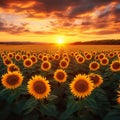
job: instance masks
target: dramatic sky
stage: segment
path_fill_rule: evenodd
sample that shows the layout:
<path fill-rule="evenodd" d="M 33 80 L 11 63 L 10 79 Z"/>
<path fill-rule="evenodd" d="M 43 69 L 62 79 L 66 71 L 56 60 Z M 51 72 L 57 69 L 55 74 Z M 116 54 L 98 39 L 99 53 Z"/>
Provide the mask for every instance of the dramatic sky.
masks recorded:
<path fill-rule="evenodd" d="M 120 0 L 0 0 L 0 41 L 28 41 L 49 42 L 54 42 L 59 39 L 64 39 L 66 43 L 67 42 L 82 41 L 94 40 L 111 39 L 120 39 Z"/>

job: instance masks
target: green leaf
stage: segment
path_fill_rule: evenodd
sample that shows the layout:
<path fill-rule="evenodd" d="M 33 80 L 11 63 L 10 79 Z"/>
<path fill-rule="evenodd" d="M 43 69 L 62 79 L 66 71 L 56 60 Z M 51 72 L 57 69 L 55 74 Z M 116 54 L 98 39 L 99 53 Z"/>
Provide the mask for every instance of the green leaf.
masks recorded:
<path fill-rule="evenodd" d="M 51 104 L 41 104 L 40 107 L 40 111 L 43 115 L 54 116 L 52 117 L 57 117 L 58 113 L 58 112 L 55 105 Z"/>
<path fill-rule="evenodd" d="M 38 103 L 38 101 L 33 98 L 29 98 L 31 99 L 28 99 L 26 103 L 25 103 L 23 107 L 23 111 L 25 111 L 24 115 L 25 114 L 28 114 L 33 111 L 36 106 Z"/>
<path fill-rule="evenodd" d="M 52 101 L 58 98 L 58 96 L 54 95 L 49 95 L 47 99 L 48 101 Z"/>
<path fill-rule="evenodd" d="M 113 110 L 106 115 L 103 120 L 120 120 L 120 109 L 118 110 Z"/>
<path fill-rule="evenodd" d="M 83 101 L 76 101 L 73 99 L 72 99 L 68 101 L 66 110 L 60 115 L 59 120 L 65 120 L 69 118 L 73 113 L 79 110 L 83 107 Z"/>

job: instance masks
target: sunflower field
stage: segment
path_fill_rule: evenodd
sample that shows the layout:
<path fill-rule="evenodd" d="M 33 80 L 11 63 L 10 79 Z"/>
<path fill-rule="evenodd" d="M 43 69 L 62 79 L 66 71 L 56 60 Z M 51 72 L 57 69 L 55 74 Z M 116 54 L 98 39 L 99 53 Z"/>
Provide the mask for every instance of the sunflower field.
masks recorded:
<path fill-rule="evenodd" d="M 80 48 L 78 49 L 67 49 L 61 48 L 57 49 L 49 49 L 49 47 L 42 49 L 39 47 L 31 51 L 31 47 L 27 48 L 17 49 L 20 47 L 14 47 L 13 45 L 12 49 L 0 49 L 0 112 L 0 120 L 56 120 L 120 120 L 120 49 L 112 49 L 106 50 L 84 50 Z"/>

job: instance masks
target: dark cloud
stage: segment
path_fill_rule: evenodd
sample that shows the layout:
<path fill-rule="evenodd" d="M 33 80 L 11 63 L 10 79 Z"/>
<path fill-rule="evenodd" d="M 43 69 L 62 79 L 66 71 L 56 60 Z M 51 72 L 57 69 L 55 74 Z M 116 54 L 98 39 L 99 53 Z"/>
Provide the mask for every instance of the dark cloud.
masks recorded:
<path fill-rule="evenodd" d="M 13 25 L 14 24 L 9 24 L 0 20 L 0 32 L 6 32 L 12 34 L 20 34 L 25 32 L 29 32 L 30 31 L 26 28 L 25 28 L 27 24 L 28 23 L 22 23 L 21 26 Z"/>
<path fill-rule="evenodd" d="M 0 7 L 6 10 L 9 9 L 15 10 L 13 11 L 16 13 L 20 13 L 20 12 L 25 14 L 30 18 L 42 19 L 47 19 L 48 17 L 55 18 L 55 21 L 51 22 L 50 24 L 53 28 L 54 29 L 59 29 L 59 28 L 64 31 L 64 27 L 66 29 L 70 29 L 78 28 L 82 30 L 83 32 L 88 30 L 92 28 L 93 29 L 97 30 L 100 29 L 100 32 L 96 32 L 95 34 L 110 34 L 115 32 L 119 29 L 116 28 L 116 29 L 111 28 L 111 30 L 108 30 L 108 32 L 101 29 L 106 29 L 110 27 L 112 25 L 116 26 L 120 21 L 120 8 L 118 4 L 119 2 L 120 4 L 120 0 L 0 0 Z M 32 33 L 29 29 L 27 29 L 27 24 L 25 23 L 18 26 L 11 24 L 11 25 L 2 21 L 0 21 L 0 31 L 9 32 L 7 33 L 14 34 L 18 34 L 26 32 Z M 57 34 L 54 32 L 49 32 L 39 31 L 35 31 L 37 32 L 33 32 L 33 33 L 42 35 L 49 34 Z M 76 19 L 80 19 L 81 21 L 81 23 L 77 24 L 73 24 Z M 88 14 L 93 14 L 97 11 L 99 11 L 99 14 L 96 14 L 95 18 L 91 15 Z M 70 33 L 68 36 L 74 36 L 75 34 Z M 112 6 L 111 6 L 107 8 L 107 6 L 111 5 L 112 4 L 114 5 Z M 29 3 L 34 2 L 32 5 Z M 83 16 L 87 16 L 86 18 Z"/>
<path fill-rule="evenodd" d="M 92 33 L 98 35 L 102 35 L 115 34 L 120 34 L 120 31 L 119 33 L 120 29 L 119 28 L 119 32 L 118 29 L 111 29 L 109 30 L 103 30 L 96 32 Z"/>

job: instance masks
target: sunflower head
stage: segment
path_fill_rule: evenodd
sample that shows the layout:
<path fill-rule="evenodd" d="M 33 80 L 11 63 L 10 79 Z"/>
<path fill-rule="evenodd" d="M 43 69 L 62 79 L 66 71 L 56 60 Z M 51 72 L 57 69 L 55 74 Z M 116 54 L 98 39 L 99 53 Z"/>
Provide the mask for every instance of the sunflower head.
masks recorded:
<path fill-rule="evenodd" d="M 12 59 L 14 57 L 13 53 L 9 52 L 11 53 L 8 53 L 8 58 Z"/>
<path fill-rule="evenodd" d="M 27 56 L 26 55 L 22 55 L 22 60 L 28 59 L 27 58 Z"/>
<path fill-rule="evenodd" d="M 12 63 L 9 65 L 8 64 L 7 71 L 9 72 L 20 71 L 19 67 Z"/>
<path fill-rule="evenodd" d="M 88 76 L 93 83 L 95 88 L 98 87 L 103 83 L 103 78 L 98 74 L 92 73 L 88 75 Z"/>
<path fill-rule="evenodd" d="M 31 58 L 29 59 L 31 59 L 33 63 L 37 63 L 37 57 L 33 55 L 29 57 Z"/>
<path fill-rule="evenodd" d="M 113 63 L 110 64 L 110 69 L 114 72 L 120 71 L 120 61 L 119 60 L 115 60 L 111 62 Z"/>
<path fill-rule="evenodd" d="M 17 88 L 22 84 L 23 78 L 22 74 L 20 72 L 14 71 L 16 72 L 11 72 L 7 73 L 2 76 L 2 85 L 8 89 L 13 89 Z"/>
<path fill-rule="evenodd" d="M 103 59 L 105 56 L 105 54 L 104 53 L 100 53 L 98 56 L 99 60 Z"/>
<path fill-rule="evenodd" d="M 16 54 L 15 56 L 15 60 L 18 61 L 22 60 L 21 59 L 21 55 L 20 54 Z"/>
<path fill-rule="evenodd" d="M 91 93 L 93 89 L 93 84 L 90 80 L 89 77 L 85 76 L 87 75 L 82 75 L 80 74 L 76 76 L 71 83 L 70 86 L 71 93 L 75 96 L 81 98 L 83 98 L 91 94 Z"/>
<path fill-rule="evenodd" d="M 77 62 L 80 64 L 81 64 L 85 62 L 85 58 L 82 56 L 81 56 L 77 58 Z"/>
<path fill-rule="evenodd" d="M 42 57 L 42 61 L 48 61 L 48 57 L 49 56 L 45 55 Z"/>
<path fill-rule="evenodd" d="M 94 61 L 90 63 L 89 66 L 90 70 L 95 71 L 99 69 L 100 68 L 100 64 L 98 62 Z"/>
<path fill-rule="evenodd" d="M 38 55 L 38 59 L 41 60 L 42 60 L 43 55 L 40 53 Z"/>
<path fill-rule="evenodd" d="M 3 61 L 4 65 L 8 65 L 7 66 L 12 63 L 12 60 L 8 58 L 5 58 Z"/>
<path fill-rule="evenodd" d="M 108 65 L 109 61 L 109 59 L 105 57 L 104 58 L 100 60 L 100 64 L 104 66 Z"/>
<path fill-rule="evenodd" d="M 28 58 L 23 61 L 23 65 L 28 68 L 32 66 L 33 64 L 32 60 Z"/>
<path fill-rule="evenodd" d="M 64 69 L 68 67 L 69 63 L 64 59 L 62 59 L 59 64 L 60 67 Z"/>
<path fill-rule="evenodd" d="M 118 95 L 117 93 L 117 99 L 116 100 L 119 105 L 120 103 L 120 91 L 117 91 Z"/>
<path fill-rule="evenodd" d="M 59 60 L 60 58 L 60 56 L 57 52 L 54 57 L 55 60 Z"/>
<path fill-rule="evenodd" d="M 92 54 L 91 53 L 87 53 L 85 56 L 86 61 L 87 60 L 91 60 L 92 58 Z"/>
<path fill-rule="evenodd" d="M 57 69 L 54 74 L 54 78 L 57 82 L 61 83 L 65 82 L 67 78 L 67 74 L 64 70 L 60 69 Z"/>
<path fill-rule="evenodd" d="M 28 92 L 37 99 L 43 99 L 47 97 L 48 97 L 49 93 L 50 95 L 51 89 L 49 83 L 45 78 L 39 75 L 40 76 L 35 75 L 37 76 L 31 77 L 33 78 L 28 81 L 27 89 L 28 87 Z"/>
<path fill-rule="evenodd" d="M 41 69 L 44 71 L 47 71 L 51 69 L 51 63 L 48 61 L 43 61 L 41 65 Z"/>

